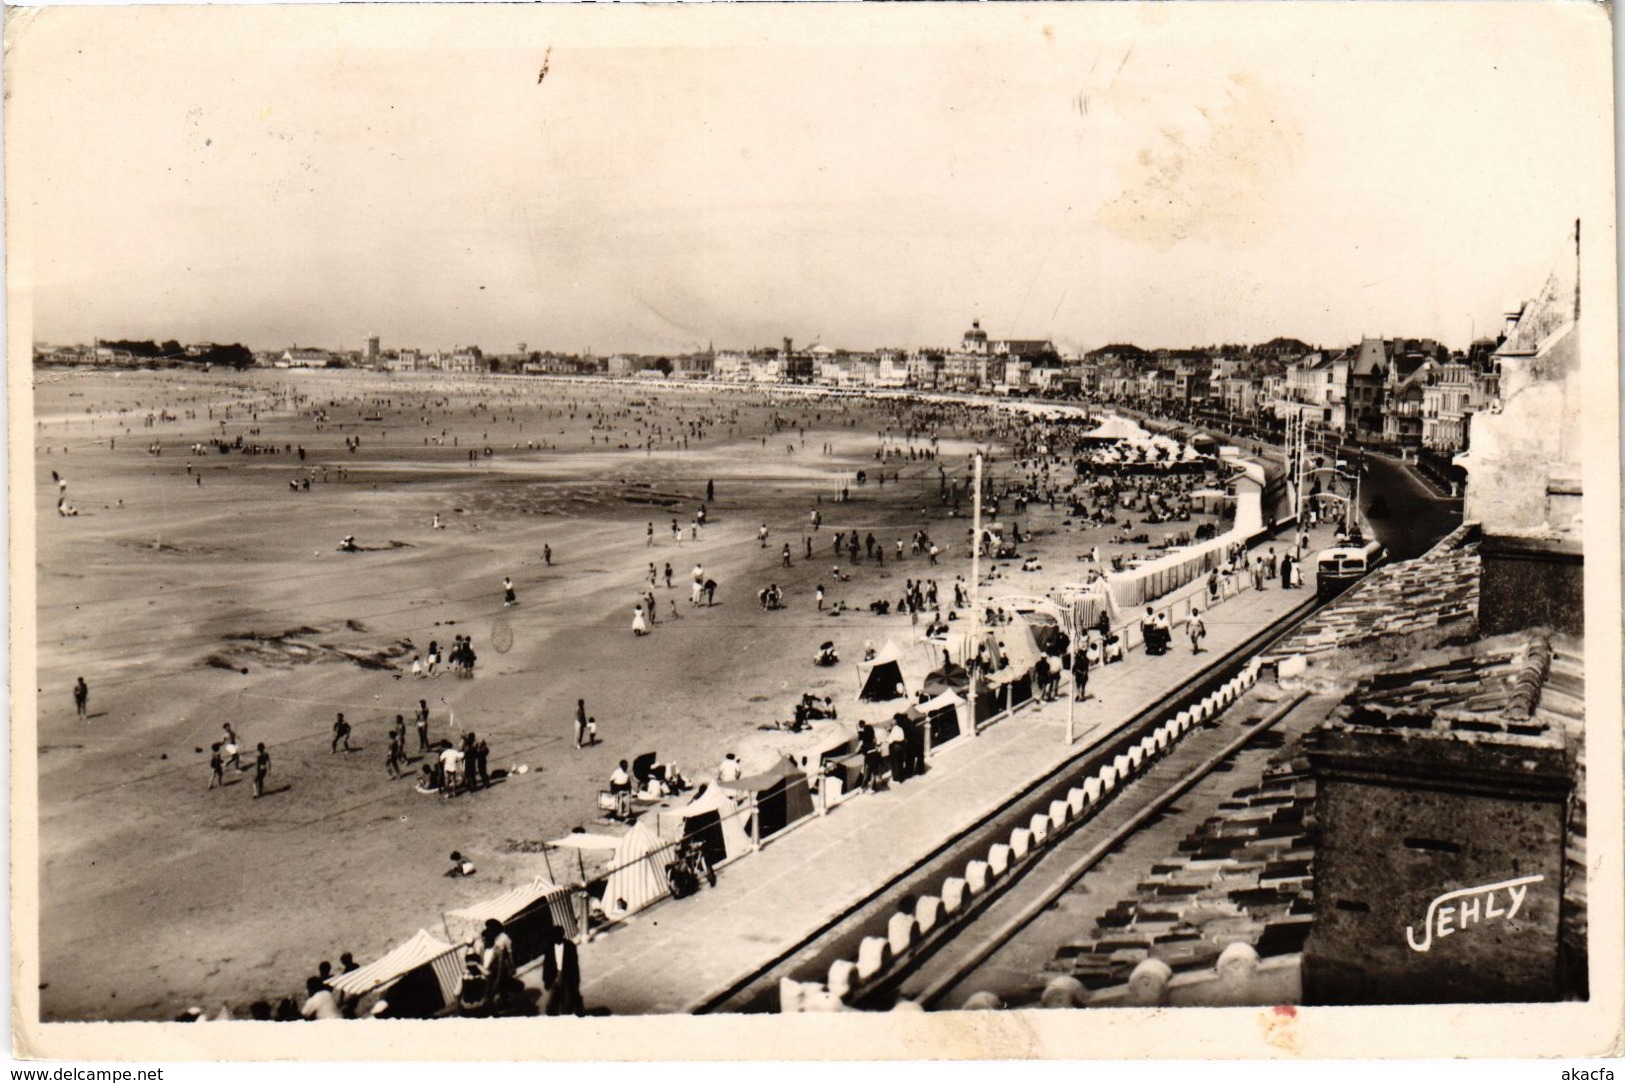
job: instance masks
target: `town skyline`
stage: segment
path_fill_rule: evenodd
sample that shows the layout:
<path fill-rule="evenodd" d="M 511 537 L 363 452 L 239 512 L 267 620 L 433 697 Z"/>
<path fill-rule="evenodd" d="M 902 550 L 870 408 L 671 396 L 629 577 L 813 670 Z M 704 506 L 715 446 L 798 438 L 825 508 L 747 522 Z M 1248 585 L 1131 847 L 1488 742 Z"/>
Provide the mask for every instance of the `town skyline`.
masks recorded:
<path fill-rule="evenodd" d="M 76 12 L 57 9 L 31 27 L 36 94 L 15 101 L 17 160 L 34 163 L 13 181 L 29 302 L 19 310 L 34 339 L 62 343 L 101 336 L 354 347 L 372 332 L 399 343 L 669 353 L 776 343 L 782 336 L 844 348 L 939 346 L 973 315 L 1005 334 L 1052 339 L 1064 354 L 1122 341 L 1152 348 L 1290 337 L 1330 345 L 1401 333 L 1461 344 L 1499 324 L 1585 199 L 1574 187 L 1591 112 L 1547 113 L 1519 88 L 1556 82 L 1559 100 L 1583 100 L 1591 56 L 1568 48 L 1583 20 L 1528 20 L 1519 8 L 1384 13 L 1380 24 L 1344 9 L 1185 11 L 1173 21 L 1092 7 L 1078 12 L 983 12 L 958 23 L 911 12 L 809 13 L 797 28 L 761 12 L 717 16 L 661 12 L 590 22 L 574 11 L 326 13 L 326 34 L 273 10 L 126 11 L 82 34 Z M 1460 35 L 1498 30 L 1531 46 L 1515 52 L 1461 50 Z M 499 25 L 512 45 L 482 47 Z"/>

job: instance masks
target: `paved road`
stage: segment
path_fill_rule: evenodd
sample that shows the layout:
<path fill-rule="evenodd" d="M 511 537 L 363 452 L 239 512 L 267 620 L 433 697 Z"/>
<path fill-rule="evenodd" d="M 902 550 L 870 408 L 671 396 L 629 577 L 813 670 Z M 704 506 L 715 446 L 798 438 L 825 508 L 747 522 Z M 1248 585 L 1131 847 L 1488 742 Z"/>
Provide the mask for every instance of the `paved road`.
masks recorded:
<path fill-rule="evenodd" d="M 1462 500 L 1439 497 L 1396 460 L 1375 454 L 1366 454 L 1369 470 L 1362 485 L 1361 510 L 1367 517 L 1379 541 L 1388 549 L 1391 559 L 1402 560 L 1420 555 L 1462 522 Z M 1387 506 L 1387 514 L 1375 517 L 1370 514 L 1371 503 L 1381 494 Z"/>

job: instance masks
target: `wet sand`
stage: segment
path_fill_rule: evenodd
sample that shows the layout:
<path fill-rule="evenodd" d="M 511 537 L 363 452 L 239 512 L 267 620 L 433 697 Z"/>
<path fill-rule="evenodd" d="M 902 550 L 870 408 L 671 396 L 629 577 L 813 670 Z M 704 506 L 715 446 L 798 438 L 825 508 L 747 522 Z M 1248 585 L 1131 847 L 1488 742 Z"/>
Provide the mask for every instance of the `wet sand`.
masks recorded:
<path fill-rule="evenodd" d="M 277 372 L 180 374 L 49 373 L 35 385 L 42 1009 L 45 1020 L 170 1018 L 190 1003 L 218 1007 L 299 994 L 317 962 L 350 951 L 364 963 L 424 926 L 438 932 L 439 914 L 553 871 L 535 844 L 596 820 L 595 798 L 618 760 L 651 750 L 702 778 L 731 750 L 752 770 L 769 765 L 786 742 L 757 726 L 788 717 L 802 691 L 834 696 L 844 723 L 860 716 L 855 668 L 865 640 L 911 642 L 909 617 L 866 610 L 928 572 L 923 556 L 894 561 L 892 543 L 922 527 L 948 549 L 934 570 L 947 607 L 955 574 L 968 576 L 967 522 L 938 503 L 939 468 L 962 478 L 977 431 L 942 428 L 939 462 L 888 459 L 885 487 L 874 482 L 881 429 L 901 448 L 893 403 L 609 384 Z M 386 730 L 399 712 L 410 720 L 419 698 L 429 702 L 433 739 L 474 730 L 490 744 L 492 770 L 528 766 L 485 791 L 445 801 L 385 775 Z M 1063 527 L 1064 511 L 1035 508 L 1020 521 L 1046 573 L 999 572 L 1025 591 L 1081 577 L 1076 555 L 1104 537 Z M 246 763 L 261 740 L 274 760 L 264 799 L 251 799 L 250 775 L 227 770 L 227 786 L 209 792 L 208 748 L 228 721 L 238 730 Z M 474 680 L 404 676 L 413 653 L 472 634 L 479 657 Z M 839 562 L 850 581 L 832 581 L 831 534 L 856 528 L 888 546 L 886 564 Z M 654 633 L 634 639 L 631 615 L 651 563 L 673 565 L 673 589 L 659 576 Z M 242 433 L 247 443 L 304 446 L 307 456 L 190 453 L 193 441 Z M 715 607 L 691 607 L 687 584 L 697 559 L 719 584 Z M 597 719 L 600 744 L 577 751 L 571 718 L 577 697 Z M 80 674 L 90 683 L 90 719 L 76 719 L 70 689 Z M 454 848 L 480 868 L 468 881 L 442 877 Z M 65 478 L 78 518 L 57 517 L 53 468 Z M 337 711 L 354 726 L 350 753 L 329 750 Z M 763 612 L 754 596 L 771 581 L 785 590 L 786 609 Z M 842 665 L 815 669 L 810 659 L 822 639 L 838 643 Z M 710 479 L 717 491 L 698 541 L 689 528 Z M 853 609 L 838 617 L 814 607 L 817 583 Z M 810 561 L 802 558 L 812 508 L 823 513 Z M 503 606 L 502 577 L 512 576 L 519 605 Z M 291 492 L 288 481 L 315 473 L 310 492 Z M 175 416 L 144 425 L 149 407 Z M 924 649 L 904 667 L 923 673 Z M 336 551 L 347 534 L 363 551 Z M 689 422 L 710 419 L 702 440 Z"/>

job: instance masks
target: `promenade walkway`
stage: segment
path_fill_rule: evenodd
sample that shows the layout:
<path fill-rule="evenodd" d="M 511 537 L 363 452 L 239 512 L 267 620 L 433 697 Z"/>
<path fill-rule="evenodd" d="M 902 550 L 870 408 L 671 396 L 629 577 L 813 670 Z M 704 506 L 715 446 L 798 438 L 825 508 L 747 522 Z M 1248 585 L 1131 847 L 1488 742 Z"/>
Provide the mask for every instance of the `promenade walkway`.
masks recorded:
<path fill-rule="evenodd" d="M 661 902 L 614 927 L 580 949 L 584 999 L 589 1009 L 606 1009 L 615 1014 L 682 1013 L 793 946 L 811 932 L 855 904 L 946 839 L 997 807 L 1007 796 L 1157 700 L 1173 686 L 1307 599 L 1315 589 L 1312 560 L 1305 560 L 1302 589 L 1246 591 L 1203 613 L 1208 634 L 1202 655 L 1192 655 L 1180 628 L 1168 653 L 1156 658 L 1134 649 L 1123 661 L 1092 670 L 1086 701 L 1075 704 L 1075 740 L 1065 744 L 1068 688 L 1057 702 L 1032 704 L 935 753 L 926 774 L 875 794 L 855 797 L 721 871 L 716 887 L 681 900 Z M 1329 530 L 1311 532 L 1309 553 L 1331 543 Z M 533 970 L 523 977 L 536 986 L 540 975 Z"/>

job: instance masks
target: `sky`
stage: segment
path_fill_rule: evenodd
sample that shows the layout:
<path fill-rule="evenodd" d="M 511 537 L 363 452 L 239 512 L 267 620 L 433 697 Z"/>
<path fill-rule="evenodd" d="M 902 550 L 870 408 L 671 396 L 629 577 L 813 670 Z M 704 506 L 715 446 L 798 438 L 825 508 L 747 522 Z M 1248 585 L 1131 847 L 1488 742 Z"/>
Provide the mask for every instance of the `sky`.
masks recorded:
<path fill-rule="evenodd" d="M 1282 335 L 1338 346 L 1368 335 L 1433 337 L 1458 347 L 1498 328 L 1504 308 L 1535 292 L 1575 219 L 1591 213 L 1589 238 L 1612 249 L 1612 94 L 1607 15 L 1593 4 L 842 5 L 64 8 L 8 19 L 6 152 L 10 318 L 30 323 L 34 341 L 146 338 L 357 348 L 373 333 L 390 347 L 666 352 L 814 341 L 848 349 L 953 345 L 975 317 L 993 337 L 1050 338 L 1067 351 L 1126 341 L 1152 347 L 1259 341 Z"/>

